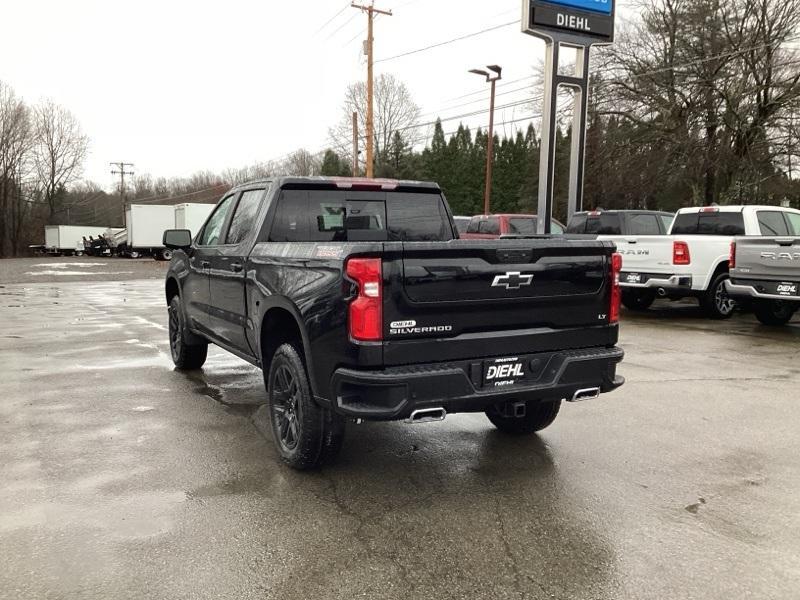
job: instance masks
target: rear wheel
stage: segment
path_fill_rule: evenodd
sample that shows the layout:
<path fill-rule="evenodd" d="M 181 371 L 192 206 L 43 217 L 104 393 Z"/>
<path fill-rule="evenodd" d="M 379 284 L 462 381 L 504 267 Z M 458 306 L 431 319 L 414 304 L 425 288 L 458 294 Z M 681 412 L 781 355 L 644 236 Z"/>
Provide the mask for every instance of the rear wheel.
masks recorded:
<path fill-rule="evenodd" d="M 272 359 L 267 380 L 267 392 L 274 442 L 282 461 L 296 470 L 306 470 L 319 467 L 335 458 L 342 446 L 345 427 L 345 419 L 318 404 L 314 400 L 304 362 L 294 345 L 287 343 L 277 349 Z"/>
<path fill-rule="evenodd" d="M 754 305 L 753 309 L 756 316 L 763 325 L 778 326 L 787 324 L 792 318 L 796 311 L 796 307 L 787 302 L 779 301 L 757 301 Z"/>
<path fill-rule="evenodd" d="M 736 302 L 728 293 L 725 283 L 729 278 L 729 274 L 726 272 L 717 275 L 713 280 L 708 290 L 701 299 L 701 306 L 708 316 L 714 319 L 724 320 L 732 317 L 737 306 Z"/>
<path fill-rule="evenodd" d="M 503 405 L 491 407 L 486 413 L 487 417 L 496 428 L 505 433 L 520 435 L 532 434 L 551 426 L 558 414 L 561 406 L 561 400 L 545 402 L 531 401 L 527 403 L 525 416 L 521 417 L 508 416 Z"/>
<path fill-rule="evenodd" d="M 153 254 L 154 259 L 158 261 L 170 261 L 173 254 L 172 249 L 164 248 L 157 251 Z"/>
<path fill-rule="evenodd" d="M 643 311 L 648 309 L 652 305 L 656 298 L 655 292 L 651 290 L 625 290 L 622 294 L 622 304 L 631 311 Z"/>
<path fill-rule="evenodd" d="M 169 319 L 169 334 L 171 355 L 176 368 L 180 370 L 195 370 L 201 368 L 206 361 L 208 348 L 207 342 L 189 344 L 186 340 L 192 337 L 186 326 L 180 297 L 176 295 L 170 302 L 168 311 Z"/>

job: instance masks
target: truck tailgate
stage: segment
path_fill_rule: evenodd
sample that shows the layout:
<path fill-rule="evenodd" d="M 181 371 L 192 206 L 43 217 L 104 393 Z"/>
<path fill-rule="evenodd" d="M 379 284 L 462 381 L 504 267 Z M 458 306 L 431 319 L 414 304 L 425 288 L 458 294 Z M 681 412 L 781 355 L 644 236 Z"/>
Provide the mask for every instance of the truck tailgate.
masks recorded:
<path fill-rule="evenodd" d="M 782 281 L 800 282 L 800 237 L 737 237 L 735 241 L 736 245 L 736 266 L 731 275 L 734 278 Z"/>
<path fill-rule="evenodd" d="M 673 270 L 673 237 L 669 236 L 601 236 L 597 239 L 615 242 L 618 251 L 622 256 L 623 262 L 622 269 L 623 273 L 621 281 L 627 283 L 626 278 L 627 274 L 671 274 Z"/>
<path fill-rule="evenodd" d="M 525 239 L 475 242 L 460 240 L 444 243 L 419 243 L 387 244 L 384 265 L 384 281 L 388 284 L 384 301 L 384 360 L 387 365 L 407 364 L 424 360 L 455 360 L 479 356 L 500 356 L 550 350 L 614 345 L 618 328 L 609 324 L 610 288 L 610 262 L 614 245 L 605 242 L 543 238 Z"/>

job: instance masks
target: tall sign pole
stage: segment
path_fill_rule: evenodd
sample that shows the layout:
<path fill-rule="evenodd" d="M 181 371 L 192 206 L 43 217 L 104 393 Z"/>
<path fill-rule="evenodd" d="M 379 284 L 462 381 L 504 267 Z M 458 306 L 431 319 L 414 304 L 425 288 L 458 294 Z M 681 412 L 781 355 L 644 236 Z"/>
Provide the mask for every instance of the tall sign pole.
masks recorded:
<path fill-rule="evenodd" d="M 586 133 L 589 87 L 589 60 L 592 46 L 612 43 L 614 36 L 615 0 L 523 0 L 522 32 L 541 38 L 546 42 L 544 105 L 542 114 L 538 211 L 538 234 L 551 234 L 554 190 L 558 92 L 561 87 L 573 89 L 575 102 L 573 114 L 568 205 L 568 217 L 582 209 L 583 199 Z M 560 56 L 564 50 L 575 52 L 575 71 L 565 76 L 559 73 Z"/>
<path fill-rule="evenodd" d="M 367 13 L 368 19 L 368 36 L 365 45 L 365 53 L 367 56 L 367 113 L 366 134 L 367 138 L 366 151 L 366 177 L 370 178 L 374 178 L 374 102 L 373 98 L 374 92 L 374 20 L 376 14 L 381 15 L 392 16 L 392 12 L 375 8 L 374 4 L 374 0 L 372 0 L 369 6 L 352 3 L 351 6 Z"/>

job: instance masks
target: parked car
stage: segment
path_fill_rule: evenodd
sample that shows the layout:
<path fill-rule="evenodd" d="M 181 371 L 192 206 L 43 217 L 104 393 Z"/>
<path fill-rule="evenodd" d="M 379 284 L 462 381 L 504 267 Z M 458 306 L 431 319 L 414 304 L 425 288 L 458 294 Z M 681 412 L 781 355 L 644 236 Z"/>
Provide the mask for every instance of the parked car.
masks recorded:
<path fill-rule="evenodd" d="M 777 219 L 783 220 L 786 214 L 800 215 L 800 211 L 772 206 L 714 206 L 710 207 L 680 209 L 667 236 L 623 236 L 617 243 L 618 251 L 624 257 L 620 283 L 623 291 L 623 302 L 629 309 L 638 310 L 649 308 L 656 296 L 673 298 L 696 297 L 705 311 L 711 318 L 724 319 L 732 317 L 737 304 L 727 291 L 726 282 L 729 278 L 729 259 L 731 242 L 738 236 L 758 236 L 772 232 L 770 223 Z"/>
<path fill-rule="evenodd" d="M 536 215 L 524 214 L 492 214 L 472 217 L 466 233 L 462 235 L 462 239 L 496 239 L 502 236 L 519 235 L 525 236 L 536 235 L 538 219 Z M 554 219 L 552 223 L 552 234 L 562 234 L 566 231 L 564 225 Z"/>
<path fill-rule="evenodd" d="M 198 369 L 206 362 L 208 343 L 214 343 L 264 370 L 269 411 L 277 452 L 286 463 L 299 470 L 314 467 L 333 457 L 341 446 L 346 420 L 406 420 L 410 423 L 443 420 L 448 413 L 483 412 L 500 431 L 528 435 L 552 424 L 564 399 L 581 402 L 617 388 L 625 381 L 615 373 L 624 352 L 617 346 L 619 308 L 618 257 L 611 242 L 539 238 L 474 241 L 456 239 L 449 208 L 437 184 L 357 179 L 317 178 L 279 178 L 242 185 L 224 196 L 194 241 L 187 230 L 166 231 L 163 244 L 174 251 L 166 281 L 171 355 L 178 369 Z"/>
<path fill-rule="evenodd" d="M 459 216 L 454 216 L 453 219 L 459 236 L 466 233 L 468 226 L 472 219 L 471 217 Z"/>
<path fill-rule="evenodd" d="M 775 212 L 761 215 L 762 231 L 768 230 L 772 232 L 772 237 L 737 237 L 731 245 L 730 264 L 730 279 L 727 283 L 727 290 L 730 296 L 738 300 L 751 303 L 756 317 L 765 325 L 783 325 L 789 322 L 800 308 L 800 214 Z"/>
<path fill-rule="evenodd" d="M 655 235 L 664 235 L 668 233 L 675 215 L 669 212 L 641 210 L 596 210 L 575 213 L 570 220 L 566 230 L 567 234 L 591 234 L 604 236 Z"/>

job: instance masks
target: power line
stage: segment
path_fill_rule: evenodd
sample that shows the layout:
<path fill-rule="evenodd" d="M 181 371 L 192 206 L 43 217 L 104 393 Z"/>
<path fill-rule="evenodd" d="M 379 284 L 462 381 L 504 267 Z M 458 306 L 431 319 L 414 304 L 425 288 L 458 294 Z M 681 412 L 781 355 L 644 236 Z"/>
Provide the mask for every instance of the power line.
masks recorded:
<path fill-rule="evenodd" d="M 445 41 L 414 50 L 409 51 L 396 55 L 375 60 L 376 63 L 386 62 L 407 56 L 423 52 L 480 35 L 514 25 L 520 22 L 516 20 L 511 22 L 487 28 L 479 31 L 464 35 Z"/>
<path fill-rule="evenodd" d="M 343 6 L 340 10 L 329 19 L 320 27 L 314 32 L 314 35 L 318 35 L 320 33 L 332 22 L 336 19 L 342 14 L 349 8 L 349 3 Z"/>

